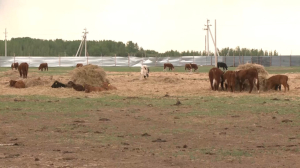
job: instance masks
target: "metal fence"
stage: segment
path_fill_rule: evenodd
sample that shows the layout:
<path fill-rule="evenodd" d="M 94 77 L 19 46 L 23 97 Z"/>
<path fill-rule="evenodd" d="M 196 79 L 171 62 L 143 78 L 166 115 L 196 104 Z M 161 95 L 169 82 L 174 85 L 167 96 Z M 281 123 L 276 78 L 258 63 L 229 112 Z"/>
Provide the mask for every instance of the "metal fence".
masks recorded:
<path fill-rule="evenodd" d="M 214 56 L 192 56 L 170 57 L 138 57 L 130 56 L 126 57 L 114 56 L 103 56 L 75 57 L 31 57 L 20 56 L 16 57 L 0 57 L 0 67 L 10 67 L 13 62 L 27 62 L 30 67 L 38 67 L 42 63 L 47 62 L 49 67 L 74 67 L 77 63 L 88 64 L 92 64 L 100 66 L 108 66 L 131 67 L 138 67 L 142 64 L 146 65 L 150 67 L 159 66 L 163 66 L 164 63 L 171 63 L 175 66 L 183 66 L 188 63 L 194 63 L 198 65 L 215 65 Z M 225 62 L 229 66 L 235 67 L 240 64 L 249 63 L 255 63 L 260 64 L 266 67 L 273 66 L 300 66 L 300 56 L 218 56 L 218 62 Z"/>

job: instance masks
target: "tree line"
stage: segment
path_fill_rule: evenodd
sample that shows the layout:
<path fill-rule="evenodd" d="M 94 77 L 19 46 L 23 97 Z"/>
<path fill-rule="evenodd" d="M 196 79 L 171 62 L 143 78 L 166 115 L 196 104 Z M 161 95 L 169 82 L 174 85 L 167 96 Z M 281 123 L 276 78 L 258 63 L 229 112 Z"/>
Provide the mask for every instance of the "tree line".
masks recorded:
<path fill-rule="evenodd" d="M 10 56 L 75 56 L 81 42 L 81 40 L 68 41 L 60 39 L 51 40 L 35 39 L 28 37 L 24 37 L 22 38 L 13 38 L 7 41 L 7 55 Z M 148 56 L 146 57 L 161 56 L 206 56 L 209 54 L 205 51 L 195 51 L 191 50 L 180 52 L 176 50 L 172 50 L 161 53 L 154 50 L 145 50 L 136 43 L 129 41 L 125 44 L 122 42 L 118 42 L 110 40 L 102 40 L 98 41 L 92 40 L 94 41 L 87 41 L 87 55 L 92 56 L 134 56 L 139 57 Z M 235 49 L 229 47 L 218 50 L 220 56 L 278 56 L 278 52 L 274 51 L 268 51 L 260 49 L 252 49 L 236 47 Z M 0 56 L 5 56 L 5 41 L 0 39 Z M 82 49 L 81 55 L 84 55 L 84 49 Z M 209 52 L 210 56 L 215 54 L 213 52 Z"/>

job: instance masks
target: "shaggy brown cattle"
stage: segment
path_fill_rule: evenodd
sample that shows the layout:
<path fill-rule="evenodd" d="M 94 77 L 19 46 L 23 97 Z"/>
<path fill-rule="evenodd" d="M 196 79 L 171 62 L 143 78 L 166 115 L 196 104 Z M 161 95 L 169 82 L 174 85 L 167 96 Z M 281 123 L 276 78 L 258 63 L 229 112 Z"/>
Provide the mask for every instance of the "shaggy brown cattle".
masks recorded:
<path fill-rule="evenodd" d="M 267 80 L 267 85 L 266 83 L 267 89 L 267 90 L 274 89 L 276 90 L 276 87 L 278 87 L 282 85 L 283 85 L 286 92 L 286 88 L 287 88 L 289 92 L 289 86 L 287 82 L 288 80 L 288 76 L 284 75 L 276 75 L 274 76 L 273 76 L 268 79 Z"/>
<path fill-rule="evenodd" d="M 18 70 L 20 74 L 20 77 L 24 76 L 23 77 L 23 78 L 27 78 L 28 71 L 28 67 L 29 67 L 27 63 L 25 62 L 23 63 L 22 63 L 18 66 Z"/>
<path fill-rule="evenodd" d="M 191 63 L 192 70 L 193 68 L 195 72 L 198 68 L 198 65 L 197 64 L 193 64 Z"/>
<path fill-rule="evenodd" d="M 222 90 L 224 90 L 223 83 L 224 82 L 223 77 L 224 72 L 221 70 L 217 68 L 213 68 L 211 69 L 210 69 L 209 73 L 209 77 L 210 81 L 211 89 L 215 91 L 218 90 L 219 86 L 220 82 L 221 84 Z"/>
<path fill-rule="evenodd" d="M 79 63 L 75 66 L 78 67 L 83 67 L 83 64 L 81 63 Z"/>
<path fill-rule="evenodd" d="M 48 72 L 48 64 L 46 63 L 41 63 L 38 69 L 39 70 L 43 71 L 44 68 L 45 72 L 47 70 Z"/>
<path fill-rule="evenodd" d="M 101 87 L 97 87 L 86 84 L 84 86 L 86 94 L 87 93 L 89 93 L 93 91 L 98 92 L 107 90 L 105 88 Z"/>
<path fill-rule="evenodd" d="M 18 62 L 16 63 L 12 63 L 11 66 L 12 70 L 13 70 L 14 67 L 16 71 L 17 70 L 19 65 Z"/>
<path fill-rule="evenodd" d="M 224 73 L 224 77 L 225 89 L 229 90 L 228 89 L 230 88 L 232 93 L 233 91 L 234 93 L 235 87 L 235 72 L 233 71 L 227 71 Z"/>
<path fill-rule="evenodd" d="M 22 80 L 16 81 L 14 80 L 10 80 L 10 85 L 11 87 L 20 88 L 25 88 L 25 84 Z"/>
<path fill-rule="evenodd" d="M 240 93 L 243 89 L 244 91 L 243 84 L 246 79 L 248 79 L 250 86 L 249 94 L 250 93 L 251 93 L 253 88 L 253 84 L 255 83 L 259 94 L 259 82 L 258 73 L 257 69 L 253 68 L 249 68 L 251 69 L 246 69 L 237 71 L 235 72 L 235 76 L 239 83 L 240 91 Z"/>
<path fill-rule="evenodd" d="M 164 72 L 165 70 L 168 66 L 169 70 L 171 70 L 175 69 L 173 65 L 174 64 L 168 63 L 164 63 Z"/>
<path fill-rule="evenodd" d="M 192 68 L 191 64 L 185 64 L 185 70 L 188 69 L 190 71 Z"/>
<path fill-rule="evenodd" d="M 68 84 L 69 85 L 73 87 L 73 89 L 75 89 L 77 91 L 85 91 L 85 90 L 84 86 L 77 84 L 73 83 L 75 82 L 69 81 Z"/>

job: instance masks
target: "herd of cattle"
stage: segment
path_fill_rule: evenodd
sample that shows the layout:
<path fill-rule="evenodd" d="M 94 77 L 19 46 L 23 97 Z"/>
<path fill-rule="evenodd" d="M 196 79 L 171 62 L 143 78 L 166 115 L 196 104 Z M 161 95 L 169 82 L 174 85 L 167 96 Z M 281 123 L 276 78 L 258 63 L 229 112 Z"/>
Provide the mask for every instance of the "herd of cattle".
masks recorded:
<path fill-rule="evenodd" d="M 214 68 L 210 69 L 209 74 L 209 78 L 211 89 L 217 91 L 219 88 L 220 83 L 223 91 L 224 89 L 224 83 L 225 85 L 225 89 L 234 92 L 235 90 L 236 81 L 238 82 L 240 91 L 244 90 L 245 86 L 244 81 L 248 80 L 250 86 L 249 93 L 251 93 L 253 89 L 254 85 L 255 85 L 259 94 L 259 80 L 258 73 L 257 69 L 253 68 L 245 69 L 246 70 L 232 71 L 227 71 L 228 69 L 226 63 L 220 62 L 217 63 L 217 68 Z M 281 90 L 281 85 L 283 85 L 286 92 L 286 87 L 289 91 L 289 86 L 287 82 L 289 78 L 285 75 L 276 75 L 267 79 L 266 85 L 266 89 L 269 90 L 273 89 L 276 90 L 278 89 Z M 149 69 L 146 65 L 142 65 L 141 68 L 141 80 L 143 76 L 145 78 L 149 77 Z M 185 70 L 192 71 L 192 70 L 196 71 L 198 68 L 197 64 L 188 63 L 190 64 L 185 64 Z M 170 71 L 175 69 L 172 63 L 166 63 L 165 62 L 163 71 L 165 71 L 168 67 Z M 219 69 L 219 68 L 223 68 L 223 71 Z"/>
<path fill-rule="evenodd" d="M 93 86 L 86 84 L 82 85 L 78 84 L 73 83 L 75 82 L 70 81 L 66 84 L 60 83 L 62 82 L 55 81 L 52 85 L 51 87 L 54 88 L 66 87 L 67 88 L 72 88 L 77 91 L 84 91 L 87 93 L 89 93 L 93 91 L 97 92 L 109 90 L 116 90 L 117 88 L 109 83 L 108 82 L 104 82 L 100 87 L 98 86 Z M 19 71 L 20 75 L 20 77 L 27 78 L 28 70 L 29 65 L 25 62 L 20 64 L 16 63 L 12 63 L 11 66 L 12 70 L 15 69 Z M 14 81 L 16 80 L 11 80 L 10 79 L 9 84 L 11 87 L 20 88 L 25 88 L 25 84 L 22 80 Z M 44 71 L 42 70 L 48 71 L 48 64 L 46 63 L 41 63 L 37 70 L 39 70 Z M 84 65 L 79 63 L 79 64 L 76 65 L 76 67 L 81 67 Z"/>
<path fill-rule="evenodd" d="M 234 92 L 235 88 L 236 82 L 238 82 L 240 91 L 245 89 L 244 81 L 248 80 L 250 86 L 249 93 L 251 93 L 253 89 L 254 85 L 255 85 L 259 93 L 259 82 L 258 73 L 257 69 L 253 68 L 246 69 L 237 71 L 227 71 L 228 68 L 226 64 L 222 62 L 218 62 L 216 67 L 210 69 L 209 74 L 209 78 L 211 89 L 215 91 L 219 89 L 220 84 L 223 91 L 225 83 L 225 89 Z M 100 87 L 92 86 L 87 84 L 81 85 L 73 83 L 75 82 L 70 81 L 66 84 L 61 83 L 56 80 L 51 87 L 53 88 L 66 87 L 71 87 L 78 91 L 84 91 L 87 93 L 94 91 L 116 90 L 116 88 L 105 81 Z M 275 89 L 276 91 L 277 89 L 281 90 L 281 85 L 283 85 L 286 92 L 287 88 L 289 91 L 289 86 L 287 82 L 289 78 L 285 75 L 276 75 L 267 79 L 266 86 L 267 90 Z M 28 70 L 29 65 L 25 62 L 20 64 L 16 63 L 12 63 L 11 68 L 14 69 L 18 69 L 19 73 L 20 73 L 20 77 L 27 78 Z M 141 79 L 145 79 L 149 77 L 150 68 L 145 65 L 141 65 Z M 25 84 L 22 80 L 16 81 L 14 80 L 10 80 L 10 86 L 18 88 L 25 88 Z M 193 69 L 195 72 L 198 68 L 197 64 L 188 63 L 190 64 L 185 64 L 185 70 L 192 71 Z M 48 63 L 41 63 L 37 70 L 48 70 Z M 175 70 L 174 66 L 170 63 L 165 63 L 163 71 L 167 68 L 170 70 Z M 84 65 L 80 63 L 75 66 L 77 67 L 81 67 Z M 223 68 L 223 72 L 219 67 Z"/>

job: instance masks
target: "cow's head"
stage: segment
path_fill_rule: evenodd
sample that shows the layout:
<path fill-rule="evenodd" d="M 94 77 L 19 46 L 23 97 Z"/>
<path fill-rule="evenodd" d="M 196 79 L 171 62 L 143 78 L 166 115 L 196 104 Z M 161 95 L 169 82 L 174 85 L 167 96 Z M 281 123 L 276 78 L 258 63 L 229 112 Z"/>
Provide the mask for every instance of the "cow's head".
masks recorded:
<path fill-rule="evenodd" d="M 14 86 L 17 81 L 13 80 L 8 81 L 10 82 L 10 86 Z"/>

